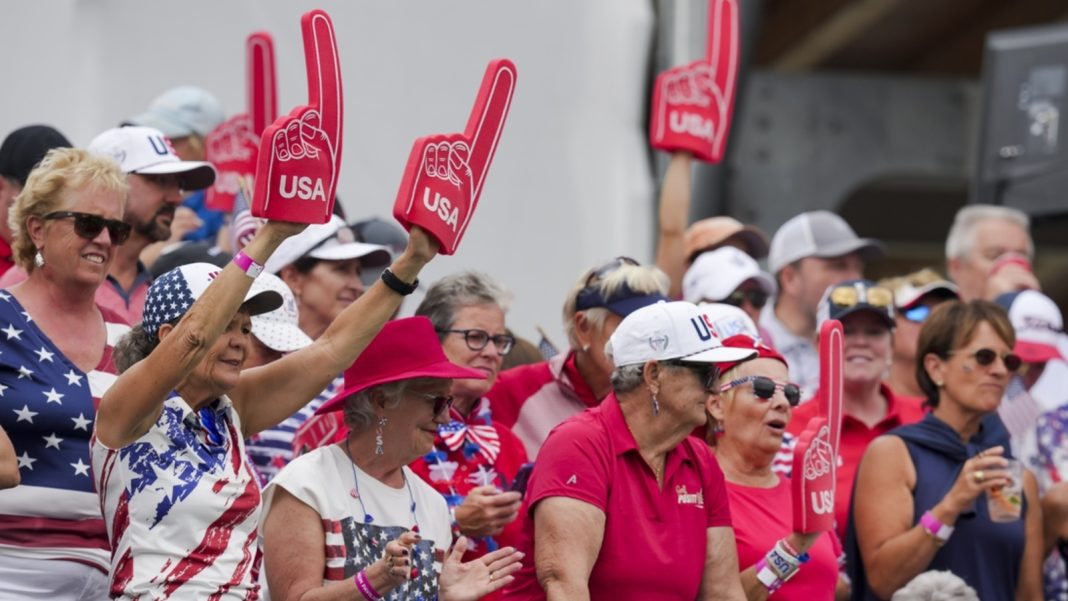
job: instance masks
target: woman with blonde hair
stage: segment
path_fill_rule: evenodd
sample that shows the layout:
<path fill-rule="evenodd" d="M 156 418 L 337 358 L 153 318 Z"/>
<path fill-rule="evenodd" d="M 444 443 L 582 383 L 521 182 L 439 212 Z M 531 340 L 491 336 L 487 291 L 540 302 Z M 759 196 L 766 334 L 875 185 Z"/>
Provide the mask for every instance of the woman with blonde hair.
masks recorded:
<path fill-rule="evenodd" d="M 10 435 L 17 458 L 21 486 L 0 492 L 0 599 L 99 599 L 106 596 L 106 577 L 110 555 L 105 525 L 89 471 L 89 447 L 97 402 L 116 376 L 111 349 L 118 335 L 128 329 L 120 317 L 94 303 L 96 290 L 104 281 L 118 248 L 130 234 L 130 226 L 122 221 L 127 194 L 126 178 L 112 161 L 75 149 L 53 149 L 32 172 L 10 212 L 16 264 L 29 274 L 27 280 L 0 292 L 0 425 Z"/>

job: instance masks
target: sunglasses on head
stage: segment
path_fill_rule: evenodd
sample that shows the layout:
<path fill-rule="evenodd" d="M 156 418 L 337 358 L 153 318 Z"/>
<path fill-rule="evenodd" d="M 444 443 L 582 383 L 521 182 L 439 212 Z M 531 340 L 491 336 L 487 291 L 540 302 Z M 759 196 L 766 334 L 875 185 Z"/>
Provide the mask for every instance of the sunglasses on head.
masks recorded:
<path fill-rule="evenodd" d="M 434 415 L 437 415 L 447 410 L 452 406 L 454 399 L 453 395 L 446 395 L 426 393 L 420 393 L 416 392 L 415 395 L 432 402 Z"/>
<path fill-rule="evenodd" d="M 496 348 L 498 354 L 502 356 L 507 355 L 512 349 L 515 343 L 515 337 L 508 334 L 504 334 L 492 335 L 484 330 L 478 329 L 446 329 L 437 331 L 441 333 L 463 334 L 466 345 L 471 351 L 481 351 L 492 341 Z"/>
<path fill-rule="evenodd" d="M 966 355 L 973 357 L 978 365 L 984 367 L 990 366 L 1000 356 L 993 349 L 983 348 Z M 1006 369 L 1010 372 L 1015 372 L 1022 366 L 1022 359 L 1017 355 L 1013 353 L 1008 353 L 1000 357 Z"/>
<path fill-rule="evenodd" d="M 42 216 L 46 220 L 72 219 L 75 233 L 80 237 L 89 240 L 94 240 L 106 227 L 112 244 L 121 246 L 128 238 L 131 231 L 131 226 L 123 221 L 107 219 L 98 215 L 71 211 L 56 211 Z"/>
<path fill-rule="evenodd" d="M 756 289 L 748 290 L 735 290 L 720 302 L 731 305 L 741 308 L 746 299 L 754 308 L 759 309 L 763 308 L 769 299 L 769 295 L 764 290 Z"/>
<path fill-rule="evenodd" d="M 680 360 L 670 360 L 661 362 L 670 366 L 684 368 L 693 372 L 697 377 L 706 391 L 711 392 L 715 391 L 715 383 L 721 375 L 718 366 L 712 363 L 688 362 Z"/>
<path fill-rule="evenodd" d="M 781 389 L 791 407 L 796 407 L 800 402 L 800 397 L 801 393 L 798 385 L 791 383 L 779 383 L 765 376 L 747 376 L 732 381 L 723 385 L 719 389 L 720 392 L 725 392 L 733 388 L 747 383 L 751 383 L 755 396 L 765 400 L 770 400 L 774 395 L 777 390 Z"/>
<path fill-rule="evenodd" d="M 831 304 L 839 308 L 850 308 L 860 304 L 866 304 L 878 308 L 887 308 L 893 305 L 893 294 L 889 289 L 879 286 L 867 287 L 863 286 L 845 285 L 833 288 L 830 293 L 828 299 Z"/>

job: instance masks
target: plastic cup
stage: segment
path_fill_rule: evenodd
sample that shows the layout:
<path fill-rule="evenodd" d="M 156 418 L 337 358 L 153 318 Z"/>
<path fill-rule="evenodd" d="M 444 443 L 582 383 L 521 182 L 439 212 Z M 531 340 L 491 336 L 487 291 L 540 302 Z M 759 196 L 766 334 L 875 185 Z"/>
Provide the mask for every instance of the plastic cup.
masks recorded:
<path fill-rule="evenodd" d="M 1007 459 L 1008 464 L 1004 470 L 1010 479 L 1010 483 L 1000 488 L 987 490 L 987 504 L 990 517 L 993 522 L 1011 522 L 1020 519 L 1023 500 L 1023 466 L 1020 461 L 1013 459 Z"/>

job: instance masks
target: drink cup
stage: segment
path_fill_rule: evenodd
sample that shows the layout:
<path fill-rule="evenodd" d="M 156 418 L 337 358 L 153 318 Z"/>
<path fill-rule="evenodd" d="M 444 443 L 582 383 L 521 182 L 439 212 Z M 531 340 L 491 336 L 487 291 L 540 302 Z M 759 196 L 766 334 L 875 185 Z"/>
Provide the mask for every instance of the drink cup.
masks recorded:
<path fill-rule="evenodd" d="M 1023 501 L 1023 466 L 1020 461 L 1013 459 L 1007 459 L 1008 463 L 1005 470 L 1011 483 L 996 489 L 988 489 L 987 494 L 987 504 L 990 517 L 993 522 L 1010 522 L 1020 519 Z"/>

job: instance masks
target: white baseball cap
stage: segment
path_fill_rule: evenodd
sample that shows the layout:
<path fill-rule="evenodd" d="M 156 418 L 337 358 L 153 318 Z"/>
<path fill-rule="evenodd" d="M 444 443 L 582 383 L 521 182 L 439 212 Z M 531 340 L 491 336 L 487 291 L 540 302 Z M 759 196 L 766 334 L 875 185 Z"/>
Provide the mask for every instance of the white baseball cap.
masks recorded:
<path fill-rule="evenodd" d="M 903 309 L 910 308 L 929 294 L 937 294 L 939 298 L 954 299 L 959 298 L 959 293 L 956 285 L 949 281 L 941 280 L 919 286 L 915 286 L 906 281 L 892 290 L 896 307 Z"/>
<path fill-rule="evenodd" d="M 169 139 L 159 130 L 147 127 L 127 126 L 107 130 L 92 140 L 87 149 L 91 153 L 112 158 L 124 173 L 133 173 L 147 175 L 178 174 L 181 188 L 185 190 L 199 190 L 212 186 L 216 177 L 215 169 L 210 163 L 201 161 L 183 161 L 177 155 Z"/>
<path fill-rule="evenodd" d="M 219 101 L 211 94 L 202 88 L 191 86 L 179 86 L 165 92 L 154 100 L 147 111 L 129 120 L 130 124 L 155 128 L 171 138 L 180 138 L 195 134 L 203 138 L 224 121 L 226 116 Z"/>
<path fill-rule="evenodd" d="M 667 302 L 662 301 L 636 310 L 623 319 L 610 338 L 611 357 L 616 367 L 639 364 L 652 360 L 663 361 L 675 359 L 699 363 L 718 363 L 744 360 L 757 354 L 752 349 L 730 348 L 724 347 L 715 329 L 700 308 L 691 303 L 683 301 Z"/>
<path fill-rule="evenodd" d="M 684 300 L 695 303 L 705 300 L 714 301 L 724 300 L 745 281 L 754 279 L 769 296 L 774 294 L 776 286 L 771 276 L 760 269 L 757 261 L 745 252 L 733 246 L 726 246 L 699 255 L 684 275 L 682 286 Z"/>
<path fill-rule="evenodd" d="M 282 305 L 272 311 L 251 316 L 252 334 L 270 349 L 285 353 L 301 349 L 313 342 L 299 327 L 299 312 L 296 300 L 291 290 L 279 277 L 268 273 L 261 273 L 251 286 L 250 294 L 266 291 L 277 292 L 282 298 Z"/>
<path fill-rule="evenodd" d="M 1063 335 L 1063 320 L 1059 307 L 1047 296 L 1032 289 L 998 295 L 996 302 L 1006 309 L 1016 334 L 1015 352 L 1027 363 L 1042 363 L 1054 359 L 1064 359 L 1059 349 L 1060 339 Z"/>
<path fill-rule="evenodd" d="M 265 272 L 277 274 L 283 268 L 306 256 L 322 260 L 335 261 L 358 259 L 366 266 L 375 267 L 388 265 L 392 257 L 389 249 L 381 245 L 356 242 L 352 231 L 339 216 L 333 215 L 327 223 L 310 225 L 300 234 L 290 237 L 278 247 L 265 264 Z"/>
<path fill-rule="evenodd" d="M 829 211 L 822 210 L 802 213 L 786 221 L 777 231 L 771 241 L 768 258 L 768 268 L 773 273 L 777 273 L 790 264 L 806 257 L 833 258 L 856 252 L 866 261 L 882 258 L 885 254 L 885 250 L 879 241 L 868 238 L 859 238 L 846 221 L 838 215 Z"/>
<path fill-rule="evenodd" d="M 750 316 L 743 310 L 733 305 L 722 303 L 700 303 L 699 308 L 705 313 L 721 341 L 736 335 L 745 335 L 757 340 L 762 339 L 757 326 Z"/>

